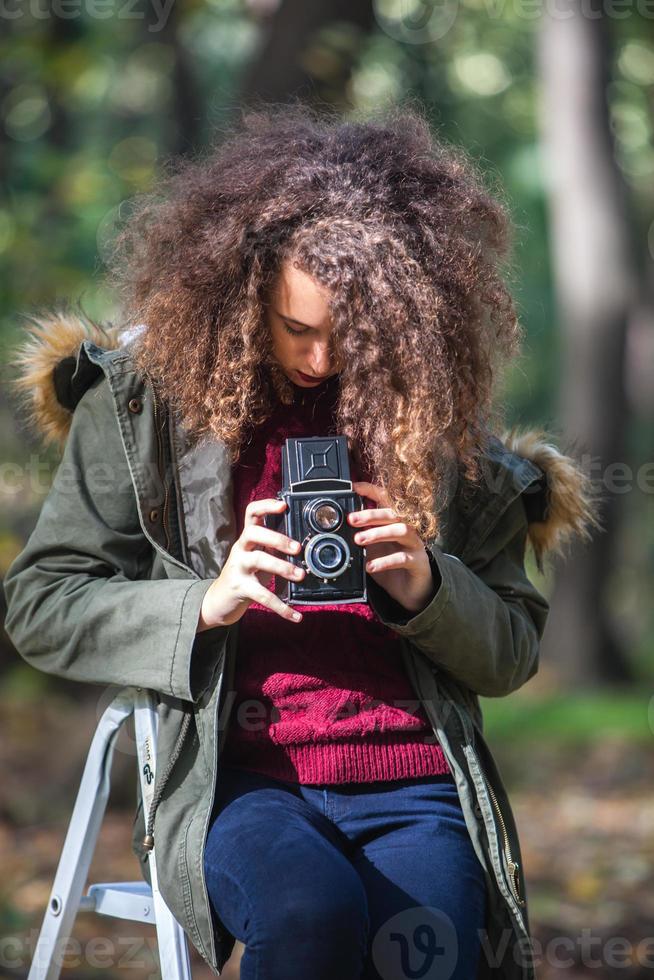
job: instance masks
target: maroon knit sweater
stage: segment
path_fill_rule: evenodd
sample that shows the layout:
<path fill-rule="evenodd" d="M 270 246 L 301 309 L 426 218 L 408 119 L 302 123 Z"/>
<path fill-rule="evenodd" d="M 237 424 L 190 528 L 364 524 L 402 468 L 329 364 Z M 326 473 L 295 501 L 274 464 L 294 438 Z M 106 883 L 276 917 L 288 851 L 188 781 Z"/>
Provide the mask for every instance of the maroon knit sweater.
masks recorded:
<path fill-rule="evenodd" d="M 281 779 L 306 784 L 392 780 L 450 772 L 450 768 L 404 670 L 398 634 L 383 624 L 368 603 L 300 605 L 303 622 L 291 623 L 259 603 L 252 603 L 240 621 L 234 680 L 236 696 L 232 706 L 221 761 Z M 275 496 L 281 485 L 281 447 L 288 436 L 333 434 L 333 407 L 338 388 L 337 375 L 310 389 L 294 385 L 294 403 L 290 407 L 279 404 L 270 418 L 252 434 L 252 439 L 233 468 L 235 514 L 239 536 L 242 531 L 247 502 Z M 352 480 L 368 479 L 352 465 Z"/>

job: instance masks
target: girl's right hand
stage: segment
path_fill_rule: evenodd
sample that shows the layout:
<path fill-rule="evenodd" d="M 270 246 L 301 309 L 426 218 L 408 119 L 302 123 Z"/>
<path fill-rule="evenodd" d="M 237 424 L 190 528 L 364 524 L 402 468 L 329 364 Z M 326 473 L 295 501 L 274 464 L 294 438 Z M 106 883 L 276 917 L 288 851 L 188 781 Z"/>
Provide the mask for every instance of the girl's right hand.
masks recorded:
<path fill-rule="evenodd" d="M 256 602 L 270 609 L 291 622 L 300 622 L 303 616 L 293 609 L 266 587 L 271 575 L 280 575 L 290 580 L 301 581 L 306 573 L 304 569 L 268 553 L 265 549 L 271 548 L 286 554 L 298 555 L 302 544 L 284 534 L 265 527 L 264 516 L 269 513 L 281 513 L 287 505 L 284 500 L 267 498 L 250 502 L 246 507 L 243 532 L 232 546 L 222 571 L 206 592 L 202 603 L 197 632 L 221 625 L 231 625 L 242 617 L 252 602 Z"/>

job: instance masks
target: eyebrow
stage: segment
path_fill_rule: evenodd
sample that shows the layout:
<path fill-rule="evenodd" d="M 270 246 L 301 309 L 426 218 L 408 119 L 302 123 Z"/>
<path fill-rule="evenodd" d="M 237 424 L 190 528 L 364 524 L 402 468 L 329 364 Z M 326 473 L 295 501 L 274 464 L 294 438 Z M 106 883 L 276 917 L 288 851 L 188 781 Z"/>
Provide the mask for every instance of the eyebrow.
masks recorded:
<path fill-rule="evenodd" d="M 310 329 L 321 329 L 318 327 L 314 327 L 305 323 L 304 323 L 284 314 L 277 310 L 273 308 L 275 313 L 281 318 L 288 321 L 296 324 L 300 326 L 308 327 Z"/>

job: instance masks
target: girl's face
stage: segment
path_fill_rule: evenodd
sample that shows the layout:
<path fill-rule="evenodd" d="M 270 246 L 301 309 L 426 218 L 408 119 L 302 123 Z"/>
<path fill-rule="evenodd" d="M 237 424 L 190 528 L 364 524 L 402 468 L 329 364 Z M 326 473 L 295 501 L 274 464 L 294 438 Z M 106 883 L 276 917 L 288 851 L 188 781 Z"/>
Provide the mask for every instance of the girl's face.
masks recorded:
<path fill-rule="evenodd" d="M 267 319 L 272 338 L 274 357 L 290 380 L 299 387 L 314 387 L 328 377 L 336 374 L 340 368 L 335 362 L 331 345 L 332 326 L 328 308 L 328 292 L 307 274 L 287 262 L 283 266 L 267 307 Z"/>

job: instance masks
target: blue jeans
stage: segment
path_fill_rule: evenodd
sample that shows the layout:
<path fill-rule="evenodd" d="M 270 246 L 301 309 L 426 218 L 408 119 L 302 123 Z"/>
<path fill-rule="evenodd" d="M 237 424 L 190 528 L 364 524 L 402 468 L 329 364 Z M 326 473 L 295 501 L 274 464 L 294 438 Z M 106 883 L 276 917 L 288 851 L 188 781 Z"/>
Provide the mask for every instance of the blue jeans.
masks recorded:
<path fill-rule="evenodd" d="M 453 778 L 448 774 L 366 783 L 307 785 L 283 781 L 235 767 L 219 766 L 216 799 L 204 857 L 207 886 L 213 909 L 233 935 L 244 943 L 240 980 L 404 980 L 411 977 L 432 980 L 475 980 L 480 954 L 480 940 L 485 927 L 486 899 L 484 872 L 470 840 Z"/>

